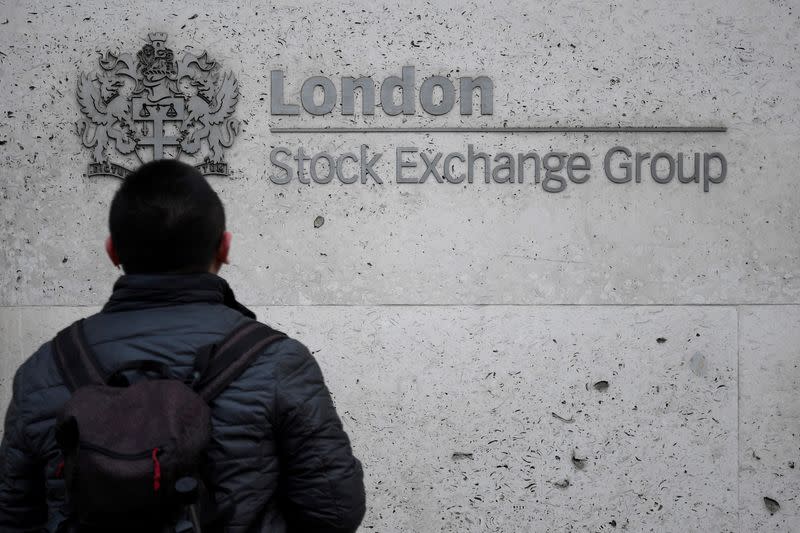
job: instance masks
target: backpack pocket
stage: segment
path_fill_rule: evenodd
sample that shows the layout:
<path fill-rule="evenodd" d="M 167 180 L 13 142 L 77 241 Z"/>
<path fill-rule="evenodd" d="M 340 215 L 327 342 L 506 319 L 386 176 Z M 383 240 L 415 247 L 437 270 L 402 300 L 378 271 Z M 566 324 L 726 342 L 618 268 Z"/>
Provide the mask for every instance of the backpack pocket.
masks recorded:
<path fill-rule="evenodd" d="M 121 525 L 137 524 L 136 533 L 149 530 L 144 524 L 168 524 L 183 507 L 176 495 L 175 482 L 183 476 L 196 476 L 202 463 L 203 453 L 210 439 L 210 410 L 206 403 L 184 383 L 174 380 L 144 380 L 126 387 L 92 385 L 77 389 L 62 411 L 55 435 L 64 456 L 63 474 L 69 508 L 81 525 L 103 525 L 105 531 L 122 531 Z"/>
<path fill-rule="evenodd" d="M 158 514 L 169 500 L 172 490 L 164 481 L 176 477 L 173 472 L 165 472 L 165 467 L 170 470 L 171 462 L 167 446 L 158 446 L 138 452 L 124 452 L 81 441 L 75 450 L 65 458 L 65 479 L 71 506 L 81 510 L 81 514 L 88 516 L 97 516 L 109 514 L 128 515 L 147 510 L 148 514 Z"/>

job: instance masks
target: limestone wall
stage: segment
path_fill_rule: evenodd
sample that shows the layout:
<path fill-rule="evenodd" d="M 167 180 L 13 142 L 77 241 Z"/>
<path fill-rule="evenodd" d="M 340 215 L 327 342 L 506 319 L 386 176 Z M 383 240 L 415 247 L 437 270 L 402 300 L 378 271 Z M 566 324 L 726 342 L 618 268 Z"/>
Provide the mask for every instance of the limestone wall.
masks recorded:
<path fill-rule="evenodd" d="M 234 239 L 233 264 L 222 273 L 258 316 L 303 340 L 320 360 L 357 454 L 365 463 L 369 508 L 363 531 L 800 531 L 800 353 L 800 229 L 798 36 L 800 5 L 782 1 L 496 2 L 353 2 L 263 2 L 13 3 L 0 10 L 0 166 L 0 232 L 0 402 L 7 403 L 14 369 L 42 342 L 71 320 L 98 310 L 118 273 L 104 257 L 108 205 L 119 179 L 89 176 L 93 150 L 83 146 L 76 124 L 83 116 L 76 96 L 82 75 L 102 71 L 98 59 L 138 51 L 159 31 L 178 58 L 188 46 L 220 64 L 219 88 L 227 71 L 237 79 L 239 133 L 224 154 L 231 175 L 208 177 L 226 204 Z M 501 183 L 508 170 L 486 180 L 479 165 L 473 181 L 408 183 L 398 181 L 397 148 L 407 148 L 403 176 L 422 176 L 422 152 L 454 177 L 469 169 L 450 153 L 472 152 L 520 154 L 584 153 L 591 167 L 583 184 L 558 171 L 566 189 L 551 193 L 528 172 L 523 182 Z M 269 161 L 277 148 L 296 156 L 299 147 L 309 154 L 380 156 L 363 184 L 361 162 L 344 161 L 342 176 L 359 175 L 357 183 L 281 181 L 281 169 Z M 436 116 L 423 109 L 418 92 L 430 76 L 445 76 L 458 90 L 460 78 L 486 76 L 493 82 L 492 114 L 481 114 L 477 92 L 471 115 L 461 115 L 458 98 L 450 112 Z M 301 86 L 312 75 L 330 79 L 338 93 L 330 114 L 277 115 L 270 78 L 276 69 L 284 72 L 285 104 L 301 104 Z M 723 181 L 718 160 L 711 162 L 707 193 L 703 181 L 657 183 L 649 163 L 660 152 L 693 165 L 693 154 L 723 154 L 726 165 Z M 414 65 L 414 113 L 389 115 L 380 103 L 380 82 Z M 641 182 L 615 183 L 607 177 L 603 159 L 614 146 L 643 154 Z M 342 79 L 370 76 L 376 84 L 375 114 L 364 115 L 359 92 L 352 115 L 342 114 Z M 618 131 L 473 131 L 482 128 L 622 128 Z M 373 128 L 366 133 L 280 132 L 279 128 Z M 725 131 L 629 132 L 630 128 L 714 128 Z M 671 170 L 663 157 L 654 172 L 662 182 Z M 624 157 L 616 154 L 611 175 L 621 176 Z M 111 162 L 132 164 L 111 146 Z M 323 156 L 316 170 L 322 177 L 330 172 Z M 326 104 L 317 88 L 315 105 Z"/>

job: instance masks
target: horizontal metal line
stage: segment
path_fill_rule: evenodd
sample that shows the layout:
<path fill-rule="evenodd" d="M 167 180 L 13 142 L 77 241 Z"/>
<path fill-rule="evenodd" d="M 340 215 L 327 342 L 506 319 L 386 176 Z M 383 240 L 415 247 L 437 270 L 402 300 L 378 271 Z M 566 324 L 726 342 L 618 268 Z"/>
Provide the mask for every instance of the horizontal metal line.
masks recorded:
<path fill-rule="evenodd" d="M 270 128 L 271 133 L 333 133 L 337 134 L 354 133 L 723 133 L 727 131 L 727 127 L 723 126 L 625 126 L 621 127 L 587 126 L 567 127 L 553 126 L 545 127 L 400 127 L 318 127 L 278 127 Z"/>
<path fill-rule="evenodd" d="M 394 308 L 411 307 L 441 308 L 446 307 L 500 307 L 517 308 L 524 307 L 537 308 L 560 307 L 595 308 L 618 308 L 622 307 L 639 308 L 668 307 L 672 308 L 685 307 L 697 308 L 708 307 L 727 308 L 750 307 L 800 307 L 800 302 L 782 302 L 778 303 L 756 302 L 706 303 L 606 303 L 602 304 L 552 303 L 413 303 L 369 303 L 365 304 L 333 303 L 296 304 L 264 303 L 242 302 L 249 307 L 304 308 L 318 307 L 322 308 L 345 307 L 357 308 L 378 307 Z M 27 304 L 25 305 L 10 305 L 0 306 L 0 310 L 59 308 L 74 309 L 101 309 L 103 305 L 35 304 Z"/>

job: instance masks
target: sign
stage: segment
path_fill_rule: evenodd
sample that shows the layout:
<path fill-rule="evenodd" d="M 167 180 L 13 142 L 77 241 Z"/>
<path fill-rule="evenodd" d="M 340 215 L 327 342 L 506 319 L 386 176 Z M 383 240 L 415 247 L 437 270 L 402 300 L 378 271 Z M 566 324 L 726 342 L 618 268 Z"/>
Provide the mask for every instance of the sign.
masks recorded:
<path fill-rule="evenodd" d="M 204 175 L 230 175 L 223 151 L 232 145 L 240 124 L 233 116 L 239 96 L 237 81 L 231 72 L 223 72 L 207 55 L 186 50 L 179 60 L 166 44 L 167 34 L 151 32 L 148 43 L 136 55 L 107 53 L 100 60 L 101 71 L 79 76 L 78 99 L 83 116 L 77 125 L 84 145 L 92 150 L 94 162 L 89 165 L 88 175 L 125 177 L 131 170 L 123 164 L 110 161 L 112 155 L 134 157 L 140 163 L 153 159 L 202 155 L 202 159 L 195 163 Z M 644 152 L 618 145 L 607 148 L 600 164 L 583 152 L 569 153 L 556 150 L 488 153 L 468 142 L 465 150 L 447 153 L 423 151 L 413 146 L 397 146 L 394 150 L 394 173 L 382 176 L 375 163 L 388 157 L 383 152 L 371 153 L 367 144 L 341 154 L 307 153 L 303 147 L 275 146 L 268 155 L 273 171 L 268 180 L 280 186 L 296 181 L 302 184 L 355 183 L 378 185 L 391 181 L 398 184 L 452 183 L 531 183 L 550 193 L 563 192 L 569 184 L 586 184 L 598 168 L 610 184 L 653 182 L 660 183 L 702 184 L 704 193 L 726 180 L 728 164 L 724 154 L 714 151 L 671 152 L 667 150 Z M 378 85 L 372 76 L 341 77 L 338 84 L 327 76 L 309 76 L 299 87 L 287 88 L 285 72 L 277 68 L 270 73 L 270 111 L 273 116 L 326 115 L 338 112 L 343 116 L 356 115 L 356 95 L 360 94 L 362 116 L 375 115 L 377 109 L 388 117 L 415 115 L 420 111 L 438 117 L 457 109 L 460 116 L 493 115 L 495 83 L 489 76 L 460 76 L 456 83 L 446 76 L 432 75 L 417 83 L 418 74 L 414 66 L 404 66 L 397 75 L 386 76 Z M 522 134 L 542 132 L 609 133 L 655 132 L 662 133 L 719 133 L 727 130 L 720 126 L 566 127 L 443 127 L 272 127 L 271 134 L 300 134 L 487 133 Z"/>

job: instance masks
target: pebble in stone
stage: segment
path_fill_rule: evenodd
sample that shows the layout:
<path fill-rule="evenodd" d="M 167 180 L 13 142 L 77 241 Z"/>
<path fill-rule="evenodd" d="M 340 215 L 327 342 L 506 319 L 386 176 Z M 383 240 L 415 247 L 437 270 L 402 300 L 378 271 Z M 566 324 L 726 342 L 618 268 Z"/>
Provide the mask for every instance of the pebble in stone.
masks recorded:
<path fill-rule="evenodd" d="M 765 496 L 763 499 L 765 506 L 770 513 L 773 514 L 780 510 L 780 503 L 775 500 L 769 497 Z"/>

